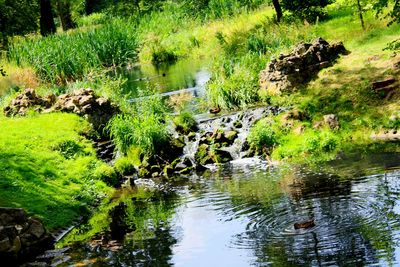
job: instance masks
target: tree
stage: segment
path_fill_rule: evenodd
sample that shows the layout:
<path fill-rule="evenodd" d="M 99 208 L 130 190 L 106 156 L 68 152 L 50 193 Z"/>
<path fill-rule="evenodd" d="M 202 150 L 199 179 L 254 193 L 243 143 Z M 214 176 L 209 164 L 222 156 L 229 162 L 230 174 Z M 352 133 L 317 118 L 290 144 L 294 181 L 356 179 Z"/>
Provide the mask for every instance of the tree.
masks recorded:
<path fill-rule="evenodd" d="M 273 5 L 276 12 L 277 20 L 277 22 L 280 22 L 283 15 L 281 6 L 279 2 L 279 0 L 272 0 Z"/>
<path fill-rule="evenodd" d="M 76 26 L 75 22 L 72 20 L 71 9 L 71 1 L 67 0 L 57 0 L 56 3 L 56 7 L 57 13 L 60 19 L 63 30 L 66 31 L 70 29 L 75 28 Z"/>
<path fill-rule="evenodd" d="M 391 5 L 392 5 L 392 7 L 391 11 L 387 14 L 391 19 L 389 23 L 389 25 L 393 24 L 395 22 L 400 22 L 400 0 L 377 0 L 375 4 L 374 3 L 374 8 L 377 12 L 377 15 L 381 15 L 383 13 L 384 9 Z"/>
<path fill-rule="evenodd" d="M 52 9 L 50 0 L 40 0 L 40 32 L 42 36 L 48 36 L 46 35 L 52 34 L 56 32 L 56 27 L 54 21 Z"/>
<path fill-rule="evenodd" d="M 365 30 L 365 25 L 363 17 L 363 10 L 361 5 L 360 0 L 357 0 L 357 8 L 360 20 L 363 30 Z"/>
<path fill-rule="evenodd" d="M 333 3 L 334 0 L 282 0 L 281 3 L 283 8 L 291 12 L 297 17 L 308 20 L 314 21 L 318 18 L 322 18 L 326 15 L 324 11 L 323 12 L 323 8 L 332 3 Z"/>
<path fill-rule="evenodd" d="M 0 0 L 0 40 L 3 47 L 6 47 L 8 43 L 8 37 L 16 35 L 23 35 L 32 32 L 36 31 L 38 29 L 39 13 L 39 8 L 38 1 L 22 0 Z"/>

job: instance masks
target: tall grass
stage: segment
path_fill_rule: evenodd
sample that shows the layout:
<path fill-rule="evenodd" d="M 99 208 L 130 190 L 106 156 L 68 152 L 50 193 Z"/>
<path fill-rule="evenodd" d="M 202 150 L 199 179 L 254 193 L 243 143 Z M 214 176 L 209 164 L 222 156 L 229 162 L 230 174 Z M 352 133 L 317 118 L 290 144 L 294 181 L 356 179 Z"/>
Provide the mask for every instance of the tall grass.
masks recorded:
<path fill-rule="evenodd" d="M 127 63 L 136 59 L 138 46 L 138 41 L 135 26 L 131 23 L 127 23 L 124 21 L 116 19 L 99 27 L 84 31 L 77 31 L 54 35 L 44 38 L 24 39 L 12 45 L 9 51 L 9 59 L 15 61 L 20 65 L 26 64 L 32 66 L 36 72 L 43 80 L 59 84 L 65 84 L 67 81 L 79 79 L 93 71 L 103 68 Z"/>
<path fill-rule="evenodd" d="M 213 68 L 213 76 L 207 87 L 209 100 L 211 104 L 225 109 L 242 108 L 252 104 L 260 100 L 258 93 L 258 84 L 259 74 L 271 57 L 288 48 L 298 42 L 311 40 L 315 35 L 302 24 L 298 23 L 276 25 L 272 20 L 266 20 L 266 22 L 256 25 L 249 31 L 240 31 L 227 37 L 220 32 L 214 37 L 218 39 L 223 52 L 217 61 L 215 61 Z"/>
<path fill-rule="evenodd" d="M 170 139 L 165 123 L 166 112 L 165 107 L 160 98 L 154 96 L 133 106 L 131 114 L 118 115 L 110 121 L 107 127 L 111 137 L 117 148 L 120 151 L 125 155 L 132 146 L 140 149 L 140 154 L 147 156 L 154 155 L 157 151 L 161 150 Z"/>

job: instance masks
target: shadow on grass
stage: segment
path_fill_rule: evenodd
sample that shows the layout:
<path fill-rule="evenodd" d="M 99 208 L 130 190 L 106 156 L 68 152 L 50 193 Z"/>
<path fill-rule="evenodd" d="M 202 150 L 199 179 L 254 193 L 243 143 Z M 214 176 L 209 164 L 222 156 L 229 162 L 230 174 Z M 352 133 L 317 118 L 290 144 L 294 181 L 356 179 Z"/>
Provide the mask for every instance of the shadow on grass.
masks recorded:
<path fill-rule="evenodd" d="M 85 205 L 79 202 L 75 199 L 80 190 L 80 185 L 70 183 L 65 177 L 61 177 L 57 172 L 57 166 L 54 166 L 55 161 L 45 162 L 45 159 L 35 157 L 35 155 L 28 153 L 14 153 L 0 152 L 0 206 L 19 207 L 26 209 L 28 213 L 40 217 L 50 229 L 64 226 L 70 223 L 86 210 Z"/>

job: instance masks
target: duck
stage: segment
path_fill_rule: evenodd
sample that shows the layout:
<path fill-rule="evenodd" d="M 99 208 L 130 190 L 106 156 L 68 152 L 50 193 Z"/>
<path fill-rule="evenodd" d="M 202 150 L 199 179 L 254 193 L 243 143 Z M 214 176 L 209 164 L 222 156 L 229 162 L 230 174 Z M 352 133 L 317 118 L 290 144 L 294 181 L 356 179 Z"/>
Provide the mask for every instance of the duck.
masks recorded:
<path fill-rule="evenodd" d="M 216 114 L 220 112 L 221 110 L 222 109 L 218 106 L 214 108 L 212 108 L 208 111 L 213 114 Z"/>
<path fill-rule="evenodd" d="M 299 229 L 308 229 L 315 226 L 315 222 L 314 219 L 312 219 L 310 220 L 297 223 L 294 223 L 294 227 L 296 230 Z"/>

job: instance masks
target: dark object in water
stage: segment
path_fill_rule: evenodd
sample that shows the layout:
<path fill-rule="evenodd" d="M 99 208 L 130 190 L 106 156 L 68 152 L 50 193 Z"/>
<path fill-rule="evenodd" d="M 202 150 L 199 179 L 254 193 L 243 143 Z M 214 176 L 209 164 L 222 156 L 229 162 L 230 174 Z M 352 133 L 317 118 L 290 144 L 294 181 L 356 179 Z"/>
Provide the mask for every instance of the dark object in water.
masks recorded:
<path fill-rule="evenodd" d="M 218 106 L 214 108 L 212 108 L 208 111 L 213 114 L 216 114 L 220 112 L 221 110 L 222 109 Z"/>
<path fill-rule="evenodd" d="M 294 223 L 294 228 L 297 229 L 307 229 L 315 226 L 315 224 L 314 219 L 311 220 L 298 223 Z"/>

